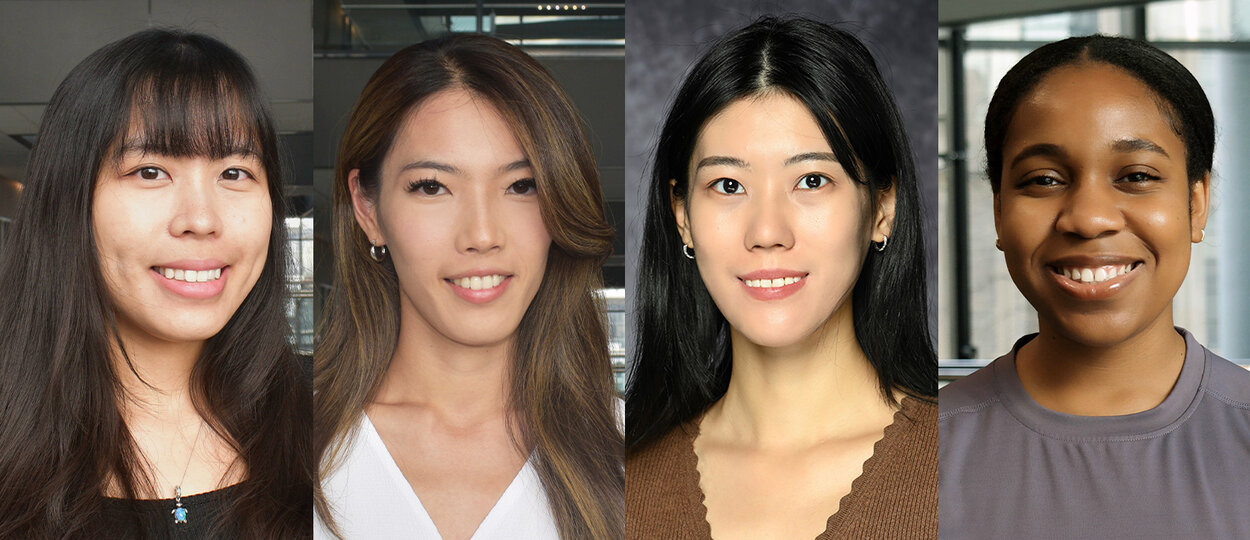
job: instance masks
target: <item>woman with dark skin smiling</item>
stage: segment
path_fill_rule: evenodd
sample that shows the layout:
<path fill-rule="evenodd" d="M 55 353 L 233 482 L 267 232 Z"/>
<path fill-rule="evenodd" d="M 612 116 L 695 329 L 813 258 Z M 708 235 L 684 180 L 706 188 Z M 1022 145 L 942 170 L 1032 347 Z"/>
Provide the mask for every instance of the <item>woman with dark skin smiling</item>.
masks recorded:
<path fill-rule="evenodd" d="M 1173 58 L 1146 44 L 1122 38 L 1094 36 L 1054 42 L 1028 55 L 1003 78 L 986 113 L 986 144 L 999 241 L 1012 279 L 1039 314 L 1039 334 L 1023 337 L 1009 353 L 978 372 L 941 390 L 941 535 L 950 538 L 1243 538 L 1250 534 L 1250 516 L 1243 504 L 1250 492 L 1250 374 L 1202 347 L 1190 333 L 1173 326 L 1172 301 L 1189 267 L 1191 244 L 1201 242 L 1210 206 L 1214 121 L 1206 96 L 1192 75 Z"/>

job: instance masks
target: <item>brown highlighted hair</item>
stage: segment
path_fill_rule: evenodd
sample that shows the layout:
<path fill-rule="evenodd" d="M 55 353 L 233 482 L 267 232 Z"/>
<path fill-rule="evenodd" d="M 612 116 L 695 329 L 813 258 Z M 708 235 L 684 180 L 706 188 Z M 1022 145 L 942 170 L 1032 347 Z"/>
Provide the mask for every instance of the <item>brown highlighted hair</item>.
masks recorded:
<path fill-rule="evenodd" d="M 596 166 L 575 108 L 544 67 L 517 47 L 483 35 L 457 35 L 420 43 L 397 52 L 373 74 L 355 105 L 342 140 L 335 171 L 333 236 L 335 260 L 335 285 L 327 304 L 315 357 L 315 413 L 314 442 L 322 479 L 333 471 L 365 407 L 375 395 L 395 351 L 399 329 L 399 289 L 393 262 L 376 263 L 369 258 L 369 241 L 354 219 L 347 173 L 359 168 L 360 186 L 368 197 L 378 197 L 381 165 L 405 116 L 434 94 L 450 89 L 462 89 L 495 105 L 511 128 L 534 171 L 543 219 L 552 240 L 542 284 L 521 321 L 510 370 L 509 403 L 522 440 L 516 442 L 523 451 L 532 448 L 538 472 L 563 539 L 622 537 L 624 514 L 623 437 L 618 427 L 602 305 L 593 292 L 602 286 L 599 268 L 612 249 L 613 231 L 606 221 Z M 333 508 L 319 486 L 314 497 L 319 515 L 334 530 Z"/>

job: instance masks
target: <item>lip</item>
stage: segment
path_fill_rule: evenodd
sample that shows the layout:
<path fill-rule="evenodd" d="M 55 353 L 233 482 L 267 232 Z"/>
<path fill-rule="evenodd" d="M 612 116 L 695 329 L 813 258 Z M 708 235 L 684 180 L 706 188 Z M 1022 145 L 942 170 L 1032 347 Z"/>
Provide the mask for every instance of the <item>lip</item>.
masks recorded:
<path fill-rule="evenodd" d="M 444 283 L 448 285 L 455 294 L 465 301 L 476 304 L 482 304 L 490 302 L 503 295 L 513 279 L 514 275 L 507 271 L 492 268 L 488 269 L 476 269 L 443 278 Z M 460 286 L 456 281 L 466 278 L 487 276 L 498 275 L 503 277 L 502 281 L 493 287 L 476 290 Z"/>
<path fill-rule="evenodd" d="M 149 272 L 158 283 L 167 290 L 181 297 L 189 299 L 200 300 L 213 298 L 221 294 L 230 275 L 232 267 L 221 260 L 209 259 L 199 259 L 195 260 L 182 260 L 160 263 L 149 268 Z M 192 283 L 179 280 L 166 278 L 163 274 L 157 271 L 157 267 L 184 270 L 192 270 L 196 271 L 211 270 L 220 268 L 222 272 L 220 277 L 212 281 Z"/>
<path fill-rule="evenodd" d="M 1055 259 L 1045 263 L 1045 271 L 1062 291 L 1079 300 L 1087 301 L 1104 300 L 1112 298 L 1132 283 L 1145 265 L 1141 258 L 1116 255 L 1073 255 Z M 1094 268 L 1108 266 L 1121 266 L 1128 265 L 1132 267 L 1127 273 L 1096 283 L 1085 283 L 1068 278 L 1062 274 L 1062 268 L 1073 267 Z"/>
<path fill-rule="evenodd" d="M 793 295 L 806 284 L 809 273 L 805 272 L 786 269 L 766 269 L 752 272 L 738 276 L 739 284 L 752 298 L 762 301 L 770 301 L 779 300 Z M 776 287 L 752 287 L 747 285 L 747 281 L 784 279 L 786 278 L 799 278 L 793 283 Z"/>

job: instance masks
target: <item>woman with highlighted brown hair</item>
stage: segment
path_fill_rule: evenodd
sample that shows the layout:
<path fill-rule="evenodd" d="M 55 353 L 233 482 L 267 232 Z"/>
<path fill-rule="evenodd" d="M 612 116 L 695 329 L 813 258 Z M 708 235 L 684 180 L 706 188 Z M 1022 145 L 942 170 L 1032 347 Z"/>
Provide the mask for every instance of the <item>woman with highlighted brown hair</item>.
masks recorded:
<path fill-rule="evenodd" d="M 623 440 L 610 371 L 605 326 L 594 292 L 600 285 L 600 266 L 611 250 L 613 232 L 605 219 L 594 159 L 572 104 L 541 65 L 513 45 L 481 35 L 457 35 L 414 45 L 395 54 L 372 76 L 356 104 L 339 149 L 334 198 L 336 278 L 316 356 L 315 444 L 323 479 L 316 496 L 317 537 L 368 538 L 619 538 L 623 525 Z"/>

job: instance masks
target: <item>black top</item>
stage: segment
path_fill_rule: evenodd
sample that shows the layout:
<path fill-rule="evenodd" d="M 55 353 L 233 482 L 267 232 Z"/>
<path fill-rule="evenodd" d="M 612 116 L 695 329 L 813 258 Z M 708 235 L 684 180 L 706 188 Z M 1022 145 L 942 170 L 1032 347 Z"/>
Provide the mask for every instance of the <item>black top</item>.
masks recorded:
<path fill-rule="evenodd" d="M 182 507 L 186 509 L 186 523 L 175 523 L 173 512 L 176 506 L 174 499 L 137 500 L 106 498 L 104 507 L 106 524 L 104 529 L 113 538 L 183 539 L 238 538 L 238 531 L 221 530 L 221 516 L 232 498 L 239 491 L 238 484 L 217 490 L 181 497 Z"/>

